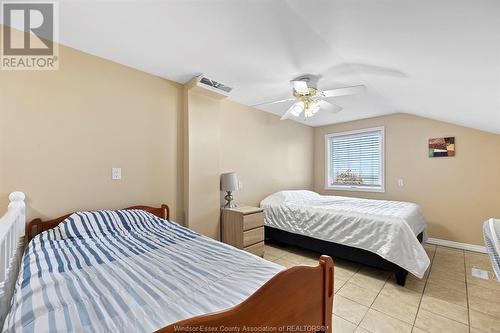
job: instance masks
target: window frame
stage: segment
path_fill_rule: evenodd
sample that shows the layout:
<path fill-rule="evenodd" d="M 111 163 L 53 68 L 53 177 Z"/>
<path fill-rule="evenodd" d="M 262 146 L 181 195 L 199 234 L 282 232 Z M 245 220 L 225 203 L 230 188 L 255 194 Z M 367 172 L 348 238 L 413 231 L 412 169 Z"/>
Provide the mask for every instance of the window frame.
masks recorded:
<path fill-rule="evenodd" d="M 383 126 L 348 131 L 331 133 L 325 135 L 325 176 L 324 189 L 327 190 L 354 191 L 369 192 L 374 192 L 385 193 L 385 127 Z M 379 131 L 381 136 L 381 144 L 380 175 L 381 185 L 376 187 L 372 186 L 354 185 L 330 185 L 330 163 L 331 159 L 330 152 L 330 138 L 335 137 L 358 134 L 366 133 Z"/>

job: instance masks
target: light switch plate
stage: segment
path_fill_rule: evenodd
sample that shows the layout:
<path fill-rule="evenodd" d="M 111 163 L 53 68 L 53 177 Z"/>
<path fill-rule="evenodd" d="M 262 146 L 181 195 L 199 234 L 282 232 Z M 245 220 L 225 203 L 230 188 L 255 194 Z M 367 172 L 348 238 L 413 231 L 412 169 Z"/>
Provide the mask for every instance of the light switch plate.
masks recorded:
<path fill-rule="evenodd" d="M 121 172 L 121 168 L 112 168 L 112 180 L 120 180 L 122 177 Z"/>
<path fill-rule="evenodd" d="M 398 178 L 398 185 L 399 187 L 403 187 L 404 185 L 404 181 L 401 177 L 399 180 Z"/>
<path fill-rule="evenodd" d="M 474 278 L 475 277 L 487 280 L 489 279 L 488 271 L 478 268 L 474 267 L 473 266 L 471 270 L 471 274 Z"/>

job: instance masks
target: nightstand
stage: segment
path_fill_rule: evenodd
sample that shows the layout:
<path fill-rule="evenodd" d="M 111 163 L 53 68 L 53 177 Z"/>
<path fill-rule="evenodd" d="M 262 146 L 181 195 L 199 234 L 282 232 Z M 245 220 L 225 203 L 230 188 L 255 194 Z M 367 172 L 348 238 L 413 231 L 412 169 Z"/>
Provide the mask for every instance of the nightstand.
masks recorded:
<path fill-rule="evenodd" d="M 222 226 L 222 240 L 223 242 L 244 250 L 259 256 L 263 256 L 264 252 L 264 219 L 263 210 L 257 207 L 243 206 L 242 207 L 230 208 L 226 208 L 222 209 L 221 228 Z"/>

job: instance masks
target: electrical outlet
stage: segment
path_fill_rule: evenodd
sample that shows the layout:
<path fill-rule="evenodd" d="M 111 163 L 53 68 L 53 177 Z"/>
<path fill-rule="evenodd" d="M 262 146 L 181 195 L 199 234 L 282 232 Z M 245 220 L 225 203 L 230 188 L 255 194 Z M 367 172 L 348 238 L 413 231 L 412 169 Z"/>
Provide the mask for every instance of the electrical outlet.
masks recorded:
<path fill-rule="evenodd" d="M 399 187 L 403 187 L 404 185 L 404 181 L 401 177 L 399 180 L 398 178 L 398 185 Z"/>
<path fill-rule="evenodd" d="M 111 174 L 112 180 L 121 180 L 122 176 L 121 172 L 121 168 L 112 168 L 112 176 Z"/>

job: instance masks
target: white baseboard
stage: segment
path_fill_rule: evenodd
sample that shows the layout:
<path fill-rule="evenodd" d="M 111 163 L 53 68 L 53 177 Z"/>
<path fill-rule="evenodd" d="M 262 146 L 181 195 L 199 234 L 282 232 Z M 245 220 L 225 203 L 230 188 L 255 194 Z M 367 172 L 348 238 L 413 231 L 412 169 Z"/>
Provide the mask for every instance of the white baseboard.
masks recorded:
<path fill-rule="evenodd" d="M 466 250 L 476 252 L 483 253 L 487 253 L 485 246 L 470 244 L 457 242 L 446 240 L 434 238 L 427 238 L 426 243 L 454 248 Z"/>

